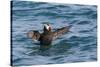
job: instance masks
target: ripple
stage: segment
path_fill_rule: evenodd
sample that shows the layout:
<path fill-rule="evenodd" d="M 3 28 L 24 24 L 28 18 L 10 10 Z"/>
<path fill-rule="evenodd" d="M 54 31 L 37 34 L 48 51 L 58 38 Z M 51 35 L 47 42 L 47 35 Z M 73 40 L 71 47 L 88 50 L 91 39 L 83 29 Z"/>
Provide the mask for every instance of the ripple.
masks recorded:
<path fill-rule="evenodd" d="M 51 12 L 40 12 L 34 15 L 37 16 L 41 16 L 39 15 L 48 16 L 56 16 L 58 14 Z"/>
<path fill-rule="evenodd" d="M 90 24 L 90 21 L 81 21 L 77 23 L 80 25 L 89 24 Z"/>

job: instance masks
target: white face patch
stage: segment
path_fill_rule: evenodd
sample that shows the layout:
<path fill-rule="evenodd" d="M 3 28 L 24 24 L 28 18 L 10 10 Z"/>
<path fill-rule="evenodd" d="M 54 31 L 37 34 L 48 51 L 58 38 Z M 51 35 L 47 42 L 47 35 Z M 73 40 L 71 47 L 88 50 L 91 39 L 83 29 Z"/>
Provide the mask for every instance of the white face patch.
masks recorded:
<path fill-rule="evenodd" d="M 46 24 L 43 25 L 45 26 L 47 30 L 49 30 L 49 26 Z"/>

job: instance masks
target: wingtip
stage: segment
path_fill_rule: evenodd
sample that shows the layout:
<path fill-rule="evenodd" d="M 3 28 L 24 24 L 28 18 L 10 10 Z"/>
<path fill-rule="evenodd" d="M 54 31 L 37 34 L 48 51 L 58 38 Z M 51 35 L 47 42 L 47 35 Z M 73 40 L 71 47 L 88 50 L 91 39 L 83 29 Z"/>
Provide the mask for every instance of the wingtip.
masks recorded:
<path fill-rule="evenodd" d="M 28 37 L 31 38 L 33 38 L 31 37 L 35 34 L 34 33 L 33 31 L 29 31 L 27 34 Z"/>

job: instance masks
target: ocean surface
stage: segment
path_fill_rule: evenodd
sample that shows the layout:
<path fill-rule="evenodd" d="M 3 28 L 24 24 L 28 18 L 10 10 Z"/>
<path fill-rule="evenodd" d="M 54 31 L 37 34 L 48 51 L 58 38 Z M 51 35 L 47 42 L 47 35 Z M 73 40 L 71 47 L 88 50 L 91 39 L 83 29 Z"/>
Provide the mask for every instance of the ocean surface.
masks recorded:
<path fill-rule="evenodd" d="M 97 59 L 97 6 L 95 5 L 89 5 L 71 4 L 66 4 L 50 3 L 40 2 L 22 1 L 13 1 L 12 4 L 11 8 L 12 12 L 12 42 L 11 46 L 12 52 L 11 56 L 12 60 L 11 60 L 12 65 L 16 66 L 27 65 L 36 65 L 53 64 L 72 63 L 81 62 L 85 62 L 96 61 Z M 31 30 L 38 30 L 39 32 L 43 32 L 43 22 L 49 22 L 51 25 L 53 30 L 66 26 L 71 26 L 70 31 L 64 35 L 60 36 L 60 37 L 53 41 L 50 48 L 46 50 L 40 50 L 40 46 L 39 42 L 33 41 L 28 37 L 27 36 L 27 32 L 29 32 Z"/>

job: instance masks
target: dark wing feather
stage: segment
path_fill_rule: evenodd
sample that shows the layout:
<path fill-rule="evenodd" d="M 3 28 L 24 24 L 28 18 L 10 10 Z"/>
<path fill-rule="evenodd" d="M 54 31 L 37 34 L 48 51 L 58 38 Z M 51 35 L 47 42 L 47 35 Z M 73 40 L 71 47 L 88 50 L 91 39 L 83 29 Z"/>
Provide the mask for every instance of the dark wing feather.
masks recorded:
<path fill-rule="evenodd" d="M 57 29 L 57 30 L 53 32 L 54 37 L 56 38 L 68 32 L 69 32 L 69 27 L 62 27 L 64 28 Z"/>
<path fill-rule="evenodd" d="M 40 37 L 40 33 L 37 31 L 30 31 L 27 33 L 28 37 L 32 38 L 34 40 L 39 40 Z"/>

